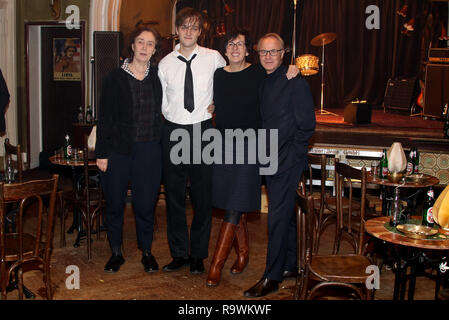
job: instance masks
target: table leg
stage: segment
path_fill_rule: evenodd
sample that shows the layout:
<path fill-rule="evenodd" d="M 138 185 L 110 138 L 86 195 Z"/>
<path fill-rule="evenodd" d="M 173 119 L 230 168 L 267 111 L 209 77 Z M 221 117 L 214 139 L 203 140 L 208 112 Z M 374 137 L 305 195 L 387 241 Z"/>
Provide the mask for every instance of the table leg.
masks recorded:
<path fill-rule="evenodd" d="M 414 294 L 416 282 L 416 265 L 412 265 L 411 268 L 409 284 L 408 295 L 408 300 L 414 300 Z"/>
<path fill-rule="evenodd" d="M 399 266 L 397 266 L 395 272 L 395 280 L 394 287 L 393 300 L 395 301 L 399 300 L 399 293 L 401 289 L 402 279 L 402 271 Z"/>

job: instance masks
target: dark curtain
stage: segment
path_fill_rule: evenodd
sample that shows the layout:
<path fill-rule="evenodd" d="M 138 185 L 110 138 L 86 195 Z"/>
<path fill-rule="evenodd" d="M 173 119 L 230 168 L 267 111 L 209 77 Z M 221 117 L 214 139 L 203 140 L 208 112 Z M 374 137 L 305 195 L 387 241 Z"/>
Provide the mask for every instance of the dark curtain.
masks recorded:
<path fill-rule="evenodd" d="M 207 15 L 207 26 L 201 39 L 202 45 L 222 51 L 224 39 L 223 32 L 227 32 L 236 26 L 245 28 L 249 30 L 253 41 L 257 41 L 257 39 L 266 33 L 271 32 L 282 33 L 287 1 L 283 0 L 225 0 L 192 0 L 183 2 L 177 9 L 186 6 L 190 6 L 201 11 Z M 225 3 L 232 12 L 226 12 Z"/>
<path fill-rule="evenodd" d="M 337 34 L 337 40 L 325 46 L 324 108 L 343 108 L 347 103 L 356 99 L 367 100 L 370 104 L 379 105 L 383 102 L 388 78 L 401 78 L 424 79 L 425 65 L 429 44 L 434 47 L 439 45 L 436 39 L 440 34 L 442 24 L 447 23 L 447 3 L 440 3 L 427 0 L 297 0 L 296 56 L 303 54 L 312 54 L 319 57 L 321 66 L 322 47 L 311 46 L 310 42 L 314 37 L 322 33 L 333 32 Z M 291 45 L 293 36 L 293 0 L 179 0 L 177 10 L 188 5 L 204 12 L 207 17 L 207 25 L 200 43 L 204 46 L 223 51 L 223 33 L 235 26 L 246 27 L 255 41 L 266 32 L 276 32 L 281 34 L 285 41 L 287 49 Z M 380 30 L 368 30 L 365 26 L 365 22 L 369 15 L 364 12 L 369 5 L 376 5 L 380 11 Z M 319 73 L 306 78 L 311 86 L 315 100 L 315 105 L 320 107 L 321 87 L 321 68 Z M 414 31 L 403 33 L 404 29 L 403 25 L 413 19 Z M 406 18 L 396 14 L 404 5 L 408 6 Z M 283 63 L 291 63 L 291 53 L 286 53 Z"/>
<path fill-rule="evenodd" d="M 382 0 L 377 1 L 373 0 L 303 0 L 304 4 L 302 12 L 301 24 L 299 30 L 297 55 L 308 53 L 318 56 L 321 64 L 322 47 L 314 47 L 309 43 L 313 38 L 322 33 L 333 32 L 337 34 L 337 40 L 325 46 L 325 91 L 324 107 L 339 108 L 344 107 L 347 102 L 357 99 L 366 100 L 370 103 L 376 105 L 382 103 L 388 78 L 413 78 L 418 76 L 421 62 L 421 31 L 425 22 L 422 12 L 429 5 L 427 1 Z M 369 5 L 377 5 L 380 11 L 380 30 L 367 30 L 365 22 L 369 15 L 364 12 Z M 314 93 L 316 105 L 320 105 L 321 81 L 321 72 L 317 75 L 307 77 Z M 411 18 L 415 18 L 414 31 L 407 34 L 402 33 L 404 23 L 409 22 Z M 409 8 L 405 18 L 399 16 L 396 12 L 401 9 L 403 4 L 408 4 Z"/>

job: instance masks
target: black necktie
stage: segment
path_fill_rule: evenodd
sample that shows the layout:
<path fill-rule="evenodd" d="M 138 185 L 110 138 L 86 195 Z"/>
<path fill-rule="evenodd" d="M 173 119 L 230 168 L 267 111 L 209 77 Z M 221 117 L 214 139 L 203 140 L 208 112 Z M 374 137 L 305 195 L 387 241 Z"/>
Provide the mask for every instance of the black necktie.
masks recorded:
<path fill-rule="evenodd" d="M 184 88 L 184 108 L 190 112 L 193 112 L 194 108 L 194 97 L 193 84 L 193 80 L 191 68 L 191 64 L 192 60 L 196 57 L 195 53 L 189 61 L 188 61 L 183 57 L 178 55 L 178 59 L 186 63 L 185 83 Z"/>

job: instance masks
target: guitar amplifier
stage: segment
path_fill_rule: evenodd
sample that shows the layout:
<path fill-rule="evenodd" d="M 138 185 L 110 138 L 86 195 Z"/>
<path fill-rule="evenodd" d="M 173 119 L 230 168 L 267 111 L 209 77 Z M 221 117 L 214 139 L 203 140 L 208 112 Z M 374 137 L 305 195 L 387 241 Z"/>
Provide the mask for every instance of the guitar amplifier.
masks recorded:
<path fill-rule="evenodd" d="M 430 48 L 428 54 L 428 58 L 429 62 L 434 63 L 449 63 L 449 48 Z"/>
<path fill-rule="evenodd" d="M 404 111 L 410 111 L 415 90 L 416 78 L 407 78 L 403 79 L 389 79 L 386 87 L 384 100 L 383 104 L 384 110 L 388 108 L 393 109 Z"/>

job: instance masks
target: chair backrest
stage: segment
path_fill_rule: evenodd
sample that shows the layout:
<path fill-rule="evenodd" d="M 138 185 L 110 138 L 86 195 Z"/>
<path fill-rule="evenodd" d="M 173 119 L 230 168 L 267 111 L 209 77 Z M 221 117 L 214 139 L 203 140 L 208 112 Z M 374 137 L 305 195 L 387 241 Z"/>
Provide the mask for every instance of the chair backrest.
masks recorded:
<path fill-rule="evenodd" d="M 359 212 L 360 218 L 360 224 L 357 236 L 356 251 L 357 254 L 362 254 L 363 250 L 365 226 L 366 202 L 366 182 L 367 176 L 365 167 L 359 170 L 344 163 L 336 162 L 335 167 L 336 188 L 337 198 L 337 213 L 338 227 L 343 229 L 344 220 L 346 217 L 348 226 L 352 226 L 352 221 L 357 212 Z M 355 211 L 353 207 L 354 199 L 353 195 L 354 193 L 354 189 L 360 189 L 360 210 Z M 348 203 L 348 207 L 343 210 L 343 196 L 347 193 Z M 351 232 L 350 227 L 348 232 Z"/>
<path fill-rule="evenodd" d="M 53 229 L 57 189 L 58 179 L 58 175 L 53 175 L 52 179 L 42 180 L 36 180 L 23 183 L 18 183 L 8 184 L 0 183 L 0 254 L 1 262 L 5 262 L 5 218 L 6 214 L 5 209 L 5 202 L 13 200 L 20 202 L 19 207 L 18 214 L 16 218 L 18 227 L 17 231 L 14 235 L 18 238 L 19 245 L 15 254 L 19 255 L 19 260 L 23 260 L 24 232 L 24 214 L 25 210 L 31 210 L 37 207 L 37 221 L 34 229 L 37 230 L 33 234 L 35 240 L 33 252 L 33 256 L 38 256 L 42 241 L 44 217 L 44 205 L 43 196 L 49 196 L 48 206 L 46 210 L 47 214 L 45 238 L 44 259 L 50 259 L 53 235 Z M 28 206 L 33 200 L 38 202 L 36 206 Z"/>
<path fill-rule="evenodd" d="M 313 195 L 313 187 L 316 181 L 318 181 L 320 189 L 320 201 L 321 207 L 319 208 L 324 208 L 324 203 L 326 183 L 327 178 L 326 165 L 326 155 L 322 154 L 318 155 L 308 153 L 308 170 L 304 172 L 304 181 L 308 188 L 308 192 Z"/>
<path fill-rule="evenodd" d="M 23 163 L 21 150 L 21 146 L 19 145 L 14 146 L 10 144 L 10 142 L 9 138 L 6 138 L 4 142 L 5 152 L 5 160 L 9 157 L 11 157 L 12 162 L 13 166 L 17 171 L 17 180 L 20 184 L 23 180 Z M 12 156 L 15 156 L 15 160 L 14 160 Z"/>

